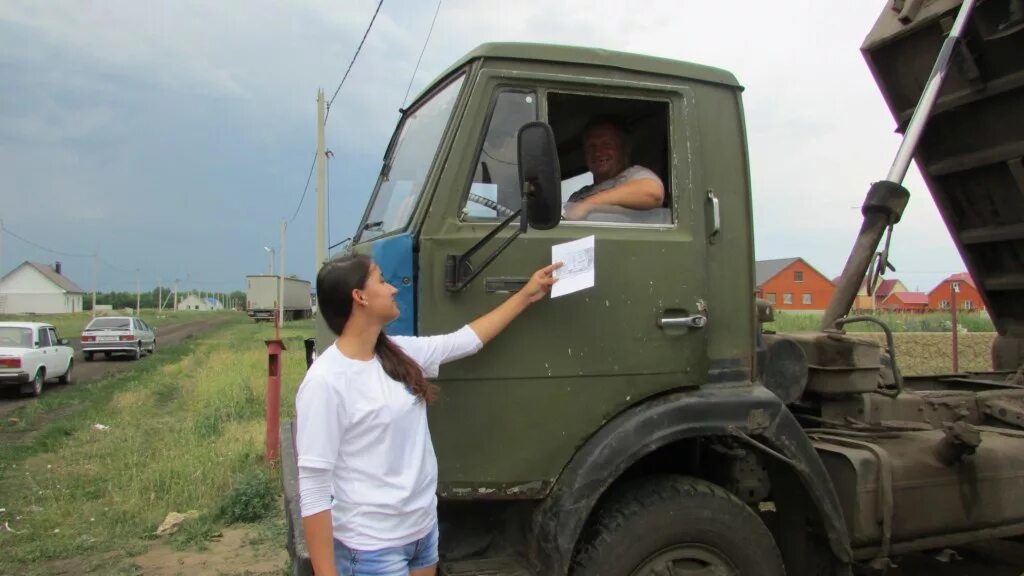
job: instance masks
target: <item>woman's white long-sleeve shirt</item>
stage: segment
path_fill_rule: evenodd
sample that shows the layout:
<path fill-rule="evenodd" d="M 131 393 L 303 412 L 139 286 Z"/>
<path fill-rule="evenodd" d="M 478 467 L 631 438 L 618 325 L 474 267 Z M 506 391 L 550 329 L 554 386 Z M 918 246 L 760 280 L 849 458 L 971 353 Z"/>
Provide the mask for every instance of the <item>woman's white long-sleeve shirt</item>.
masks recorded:
<path fill-rule="evenodd" d="M 334 537 L 355 550 L 374 550 L 403 545 L 427 535 L 436 521 L 437 464 L 428 427 L 425 403 L 410 393 L 405 385 L 388 377 L 376 356 L 367 362 L 346 358 L 333 344 L 320 355 L 307 372 L 296 398 L 297 426 L 296 446 L 298 454 L 300 501 L 303 517 L 331 508 Z M 467 325 L 455 333 L 428 337 L 390 337 L 421 367 L 428 378 L 436 377 L 441 364 L 474 354 L 482 347 L 480 339 Z"/>

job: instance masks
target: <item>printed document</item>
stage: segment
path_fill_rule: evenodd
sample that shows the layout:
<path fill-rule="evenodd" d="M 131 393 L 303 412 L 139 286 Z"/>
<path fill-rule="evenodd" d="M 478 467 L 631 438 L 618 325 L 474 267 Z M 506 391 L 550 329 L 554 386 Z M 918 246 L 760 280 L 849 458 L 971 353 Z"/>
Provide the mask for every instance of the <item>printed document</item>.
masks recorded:
<path fill-rule="evenodd" d="M 558 281 L 552 286 L 551 298 L 559 297 L 595 286 L 595 252 L 594 235 L 577 240 L 552 246 L 552 263 L 563 262 L 563 266 L 554 272 L 554 276 Z"/>

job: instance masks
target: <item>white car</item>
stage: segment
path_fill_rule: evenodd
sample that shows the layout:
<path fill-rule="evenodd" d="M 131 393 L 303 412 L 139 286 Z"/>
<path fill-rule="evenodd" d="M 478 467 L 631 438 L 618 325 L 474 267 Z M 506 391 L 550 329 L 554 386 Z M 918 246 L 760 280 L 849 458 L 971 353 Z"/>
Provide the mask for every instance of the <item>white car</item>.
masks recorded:
<path fill-rule="evenodd" d="M 156 331 L 140 318 L 124 316 L 95 317 L 83 330 L 80 337 L 83 355 L 86 361 L 92 361 L 94 354 L 103 353 L 107 359 L 113 354 L 126 354 L 137 360 L 141 357 L 144 351 L 150 354 L 155 353 L 156 343 Z"/>
<path fill-rule="evenodd" d="M 67 345 L 69 341 L 58 337 L 55 327 L 49 324 L 24 322 L 0 322 L 0 386 L 15 385 L 20 386 L 21 392 L 39 396 L 46 380 L 57 378 L 61 384 L 70 384 L 72 375 L 74 349 Z"/>

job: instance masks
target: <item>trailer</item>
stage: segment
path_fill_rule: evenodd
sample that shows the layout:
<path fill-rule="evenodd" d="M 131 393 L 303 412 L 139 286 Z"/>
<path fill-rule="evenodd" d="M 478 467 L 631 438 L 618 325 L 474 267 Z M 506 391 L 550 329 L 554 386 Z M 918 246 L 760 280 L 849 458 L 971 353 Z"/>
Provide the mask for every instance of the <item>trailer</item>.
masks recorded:
<path fill-rule="evenodd" d="M 272 321 L 277 307 L 280 277 L 271 275 L 248 275 L 246 279 L 246 313 L 257 322 L 264 321 Z M 283 297 L 284 304 L 283 319 L 287 321 L 308 318 L 312 317 L 310 282 L 294 277 L 284 277 Z"/>

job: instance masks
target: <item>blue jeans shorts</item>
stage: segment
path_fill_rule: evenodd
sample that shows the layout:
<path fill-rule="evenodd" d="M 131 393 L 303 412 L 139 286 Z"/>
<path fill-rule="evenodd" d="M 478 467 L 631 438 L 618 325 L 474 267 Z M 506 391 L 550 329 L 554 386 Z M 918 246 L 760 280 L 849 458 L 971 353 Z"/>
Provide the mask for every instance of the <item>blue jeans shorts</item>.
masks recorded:
<path fill-rule="evenodd" d="M 438 551 L 438 542 L 439 532 L 436 522 L 430 533 L 420 539 L 405 545 L 371 551 L 362 551 L 349 548 L 337 539 L 334 540 L 334 551 L 338 576 L 408 576 L 410 570 L 426 568 L 437 564 L 439 560 Z"/>

